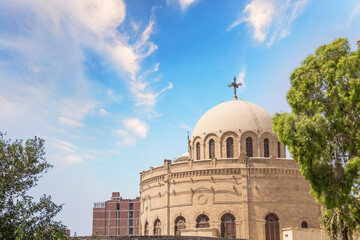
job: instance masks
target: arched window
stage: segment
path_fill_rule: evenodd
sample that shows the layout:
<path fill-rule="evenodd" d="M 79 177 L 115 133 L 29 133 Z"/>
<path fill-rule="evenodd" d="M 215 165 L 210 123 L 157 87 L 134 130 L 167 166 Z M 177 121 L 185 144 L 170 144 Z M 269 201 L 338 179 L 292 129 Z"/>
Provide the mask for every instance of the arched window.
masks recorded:
<path fill-rule="evenodd" d="M 301 224 L 301 228 L 308 228 L 308 225 L 306 221 L 303 221 Z"/>
<path fill-rule="evenodd" d="M 201 143 L 197 142 L 196 147 L 196 159 L 199 160 L 200 158 L 200 144 Z"/>
<path fill-rule="evenodd" d="M 269 153 L 269 141 L 266 137 L 264 140 L 264 157 L 269 157 L 270 156 Z"/>
<path fill-rule="evenodd" d="M 175 234 L 176 236 L 180 236 L 180 231 L 181 229 L 185 229 L 186 227 L 186 221 L 184 217 L 180 216 L 176 218 L 175 223 Z"/>
<path fill-rule="evenodd" d="M 144 235 L 147 235 L 145 236 L 149 235 L 149 225 L 147 221 L 145 223 L 144 231 Z"/>
<path fill-rule="evenodd" d="M 281 144 L 282 143 L 278 142 L 278 147 L 277 145 L 278 151 L 278 158 L 281 158 Z"/>
<path fill-rule="evenodd" d="M 224 214 L 221 219 L 221 237 L 228 238 L 234 238 L 236 237 L 236 233 L 235 218 L 232 214 L 228 213 L 226 214 Z"/>
<path fill-rule="evenodd" d="M 209 228 L 209 219 L 207 215 L 203 214 L 202 214 L 198 216 L 196 220 L 196 228 Z"/>
<path fill-rule="evenodd" d="M 265 232 L 266 240 L 280 240 L 279 222 L 279 219 L 275 214 L 271 213 L 265 217 L 266 222 L 265 225 Z"/>
<path fill-rule="evenodd" d="M 215 141 L 212 139 L 210 139 L 209 144 L 209 158 L 211 159 L 215 157 Z"/>
<path fill-rule="evenodd" d="M 248 157 L 253 157 L 253 144 L 252 139 L 253 138 L 250 137 L 246 138 L 246 152 Z"/>
<path fill-rule="evenodd" d="M 154 235 L 156 236 L 160 236 L 161 234 L 161 221 L 158 219 L 156 219 L 154 223 Z"/>
<path fill-rule="evenodd" d="M 234 138 L 231 137 L 227 138 L 226 142 L 226 146 L 227 158 L 233 158 L 234 156 L 234 152 L 233 139 Z"/>

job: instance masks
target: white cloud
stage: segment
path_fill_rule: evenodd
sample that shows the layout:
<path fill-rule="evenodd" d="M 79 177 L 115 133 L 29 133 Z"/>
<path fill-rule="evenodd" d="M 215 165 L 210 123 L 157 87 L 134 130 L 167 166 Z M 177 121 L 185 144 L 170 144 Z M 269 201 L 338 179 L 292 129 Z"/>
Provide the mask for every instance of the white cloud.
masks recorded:
<path fill-rule="evenodd" d="M 96 107 L 96 102 L 92 100 L 82 99 L 72 98 L 70 99 L 63 99 L 60 103 L 60 114 L 69 118 L 79 120 L 83 119 L 86 115 L 93 114 Z"/>
<path fill-rule="evenodd" d="M 99 114 L 103 116 L 107 115 L 108 113 L 105 109 L 101 108 L 99 111 Z"/>
<path fill-rule="evenodd" d="M 134 133 L 138 136 L 144 138 L 146 138 L 149 127 L 146 123 L 137 118 L 128 118 L 130 119 L 125 119 L 122 121 L 126 129 Z"/>
<path fill-rule="evenodd" d="M 135 146 L 137 141 L 136 140 L 136 139 L 130 136 L 127 137 L 122 140 L 124 141 L 118 142 L 116 142 L 116 145 L 120 147 L 124 147 Z"/>
<path fill-rule="evenodd" d="M 239 14 L 236 20 L 228 27 L 228 31 L 242 23 L 247 23 L 253 30 L 253 38 L 259 42 L 263 42 L 267 39 L 269 34 L 271 35 L 270 40 L 266 43 L 270 47 L 277 38 L 283 38 L 289 35 L 292 22 L 302 13 L 307 3 L 312 0 L 251 0 L 245 7 L 241 14 Z"/>
<path fill-rule="evenodd" d="M 83 161 L 83 157 L 78 155 L 69 155 L 65 156 L 62 160 L 62 162 L 66 165 L 71 165 L 77 163 L 82 163 Z"/>
<path fill-rule="evenodd" d="M 238 88 L 237 93 L 238 96 L 241 100 L 241 94 L 244 93 L 246 87 L 245 78 L 246 74 L 246 70 L 244 67 L 240 73 L 239 73 L 237 77 L 237 81 L 238 83 L 242 83 L 242 85 Z"/>
<path fill-rule="evenodd" d="M 157 63 L 154 68 L 154 72 L 156 72 L 160 69 L 159 68 L 160 63 Z"/>
<path fill-rule="evenodd" d="M 49 137 L 47 139 L 47 143 L 51 146 L 55 148 L 57 148 L 62 151 L 68 153 L 74 153 L 74 149 L 76 148 L 72 143 L 55 138 Z"/>
<path fill-rule="evenodd" d="M 122 100 L 125 93 L 106 88 L 102 83 L 87 79 L 89 69 L 85 65 L 88 54 L 93 53 L 108 67 L 115 69 L 133 97 L 135 106 L 141 107 L 141 112 L 154 113 L 154 107 L 164 91 L 172 88 L 172 83 L 157 89 L 152 86 L 152 74 L 157 73 L 161 64 L 156 61 L 148 71 L 141 68 L 142 61 L 157 50 L 158 46 L 150 40 L 156 29 L 156 22 L 154 8 L 146 24 L 132 23 L 133 31 L 127 32 L 123 26 L 132 20 L 126 21 L 126 6 L 122 0 L 76 0 L 50 1 L 38 0 L 14 0 L 0 6 L 0 11 L 7 14 L 0 14 L 0 48 L 3 54 L 0 63 L 0 112 L 6 112 L 0 116 L 0 124 L 9 132 L 18 131 L 20 135 L 46 135 L 55 138 L 49 144 L 52 150 L 48 157 L 59 163 L 69 165 L 93 159 L 101 153 L 94 154 L 75 145 L 76 141 L 97 141 L 86 135 L 95 132 L 104 136 L 108 131 L 99 126 L 89 129 L 93 123 L 91 116 L 103 116 L 110 114 L 104 109 L 111 109 L 112 106 L 105 106 Z M 136 144 L 136 138 L 146 138 L 149 128 L 145 122 L 130 118 L 124 120 L 124 133 L 116 132 L 121 138 L 120 142 L 122 146 L 132 146 Z M 58 140 L 65 137 L 73 142 Z"/>
<path fill-rule="evenodd" d="M 192 130 L 191 129 L 189 126 L 183 123 L 182 124 L 181 122 L 180 127 L 188 131 Z"/>
<path fill-rule="evenodd" d="M 54 159 L 57 163 L 68 166 L 75 164 L 82 163 L 87 159 L 91 160 L 95 160 L 97 159 L 93 156 L 89 154 L 67 154 L 69 155 L 62 156 L 58 156 L 54 157 Z"/>
<path fill-rule="evenodd" d="M 96 150 L 88 149 L 84 152 L 79 154 L 76 150 L 78 150 L 78 147 L 71 143 L 67 141 L 61 140 L 57 138 L 51 137 L 45 137 L 47 145 L 47 149 L 49 150 L 48 158 L 53 161 L 55 162 L 53 163 L 69 166 L 76 163 L 83 163 L 85 159 L 96 160 L 94 153 L 96 153 Z M 92 152 L 94 154 L 86 153 L 88 152 Z"/>
<path fill-rule="evenodd" d="M 0 21 L 0 26 L 7 34 L 0 34 L 0 48 L 4 51 L 6 56 L 17 56 L 6 60 L 5 64 L 0 64 L 0 84 L 5 87 L 0 89 L 1 102 L 7 102 L 6 108 L 15 114 L 23 114 L 20 105 L 24 103 L 33 107 L 48 108 L 52 114 L 75 121 L 81 121 L 85 116 L 94 114 L 99 101 L 93 98 L 93 92 L 98 90 L 93 88 L 85 76 L 83 65 L 87 49 L 94 51 L 106 61 L 110 62 L 120 75 L 128 84 L 130 91 L 134 96 L 136 106 L 154 107 L 158 94 L 145 79 L 137 79 L 141 71 L 140 62 L 159 48 L 150 40 L 155 25 L 154 8 L 149 21 L 145 28 L 129 42 L 129 34 L 120 28 L 126 16 L 126 4 L 121 0 L 109 0 L 105 1 L 87 0 L 42 1 L 38 0 L 15 0 L 10 3 L 0 6 L 0 11 L 9 13 L 14 18 L 6 20 L 14 25 L 6 28 Z M 119 101 L 123 97 L 109 94 L 110 100 Z M 152 100 L 148 103 L 144 102 L 144 97 Z M 140 25 L 132 27 L 140 29 Z M 70 125 L 70 121 L 65 121 Z M 159 65 L 154 68 L 158 69 Z"/>
<path fill-rule="evenodd" d="M 148 56 L 154 51 L 158 49 L 158 46 L 153 43 L 150 41 L 149 40 L 150 36 L 153 32 L 153 28 L 155 23 L 154 17 L 152 15 L 151 17 L 147 27 L 145 29 L 141 35 L 138 41 L 134 44 L 135 51 L 139 56 L 139 57 L 143 58 Z"/>
<path fill-rule="evenodd" d="M 107 94 L 110 100 L 116 102 L 121 101 L 123 99 L 123 95 L 115 94 L 113 90 L 107 90 Z"/>
<path fill-rule="evenodd" d="M 254 38 L 259 41 L 264 41 L 269 27 L 272 24 L 275 13 L 276 14 L 274 1 L 262 0 L 254 0 L 248 4 L 245 8 L 243 12 L 245 14 L 247 14 L 247 18 L 243 20 L 247 22 L 253 27 L 254 31 Z"/>
<path fill-rule="evenodd" d="M 134 32 L 137 33 L 140 27 L 140 23 L 137 23 L 133 21 L 132 20 L 130 24 L 133 29 Z"/>
<path fill-rule="evenodd" d="M 238 74 L 237 81 L 238 83 L 242 83 L 242 86 L 245 86 L 245 80 L 244 82 L 246 70 L 244 69 Z"/>
<path fill-rule="evenodd" d="M 199 0 L 179 0 L 179 3 L 182 10 L 185 11 L 189 6 Z"/>
<path fill-rule="evenodd" d="M 354 18 L 360 14 L 360 2 L 357 2 L 353 8 L 353 10 L 351 14 L 349 16 L 345 25 L 345 27 L 349 27 L 351 24 Z"/>
<path fill-rule="evenodd" d="M 120 136 L 127 136 L 128 134 L 128 132 L 120 129 L 116 130 L 115 129 L 114 133 Z"/>
<path fill-rule="evenodd" d="M 96 157 L 95 156 L 88 153 L 85 153 L 80 156 L 84 159 L 96 160 Z"/>
<path fill-rule="evenodd" d="M 143 91 L 141 90 L 146 88 L 147 84 L 146 84 L 142 82 L 134 82 L 133 84 L 134 88 L 131 89 L 132 92 L 136 98 L 136 106 L 144 106 L 153 107 L 156 103 L 156 101 L 159 95 L 167 90 L 172 89 L 173 87 L 172 83 L 170 82 L 167 87 L 163 88 L 163 89 L 156 93 Z"/>
<path fill-rule="evenodd" d="M 114 154 L 119 154 L 120 151 L 116 149 L 110 149 L 106 151 L 107 153 Z"/>
<path fill-rule="evenodd" d="M 157 93 L 152 90 L 152 89 L 148 87 L 150 83 L 143 80 L 151 73 L 158 72 L 160 63 L 157 63 L 152 70 L 148 70 L 141 74 L 137 77 L 133 77 L 129 84 L 130 90 L 135 98 L 135 106 L 143 106 L 152 108 L 156 103 L 159 94 L 167 90 L 172 88 L 171 82 L 169 86 L 163 89 Z M 135 52 L 139 53 L 139 57 L 144 58 L 148 56 L 159 48 L 155 44 L 149 41 L 150 35 L 152 34 L 155 21 L 153 13 L 148 24 L 148 25 L 141 35 L 140 39 L 136 42 L 134 46 L 135 48 Z M 154 13 L 154 7 L 152 11 Z"/>
<path fill-rule="evenodd" d="M 181 7 L 180 8 L 184 13 L 188 7 L 193 4 L 199 1 L 200 0 L 166 0 L 167 4 L 168 5 L 172 5 L 177 7 Z"/>
<path fill-rule="evenodd" d="M 116 142 L 116 145 L 122 147 L 135 146 L 137 141 L 136 142 L 136 138 L 132 135 L 134 135 L 141 138 L 146 138 L 149 127 L 146 123 L 137 118 L 127 118 L 129 119 L 124 119 L 122 122 L 126 130 L 120 129 L 115 130 L 112 132 L 121 137 L 122 137 L 122 141 L 120 141 Z"/>
<path fill-rule="evenodd" d="M 64 117 L 59 117 L 58 119 L 60 123 L 70 126 L 75 127 L 80 127 L 84 125 L 84 124 L 78 121 L 76 121 L 72 119 Z"/>

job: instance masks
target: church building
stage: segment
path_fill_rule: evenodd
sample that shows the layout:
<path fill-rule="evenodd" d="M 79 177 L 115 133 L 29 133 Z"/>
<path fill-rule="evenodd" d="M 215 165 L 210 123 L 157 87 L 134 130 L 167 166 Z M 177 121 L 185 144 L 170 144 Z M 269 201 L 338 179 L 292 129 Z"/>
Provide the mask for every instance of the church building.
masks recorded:
<path fill-rule="evenodd" d="M 239 85 L 235 80 L 229 87 L 234 87 L 234 96 L 233 100 L 219 104 L 206 112 L 199 120 L 193 130 L 192 135 L 189 139 L 188 152 L 173 161 L 165 159 L 163 165 L 140 172 L 140 235 L 218 236 L 222 237 L 258 240 L 278 240 L 283 239 L 281 230 L 285 228 L 320 228 L 320 207 L 309 193 L 310 189 L 309 183 L 302 177 L 297 164 L 295 160 L 286 158 L 286 150 L 272 130 L 272 116 L 261 107 L 253 103 L 237 99 L 236 89 Z"/>

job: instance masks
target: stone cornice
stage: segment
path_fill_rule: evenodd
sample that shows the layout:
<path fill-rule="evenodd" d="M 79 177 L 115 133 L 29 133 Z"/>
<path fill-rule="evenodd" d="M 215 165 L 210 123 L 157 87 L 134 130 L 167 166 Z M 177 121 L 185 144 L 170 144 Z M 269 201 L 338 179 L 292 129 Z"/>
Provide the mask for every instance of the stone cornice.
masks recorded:
<path fill-rule="evenodd" d="M 167 173 L 160 175 L 148 178 L 140 183 L 141 189 L 151 188 L 157 186 L 149 185 L 156 183 L 160 186 L 164 185 L 167 181 L 171 184 L 176 184 L 178 180 L 184 181 L 186 178 L 190 181 L 195 181 L 196 178 L 200 177 L 204 177 L 208 176 L 210 181 L 214 181 L 216 179 L 212 176 L 233 175 L 233 178 L 240 179 L 245 176 L 253 177 L 270 176 L 294 176 L 296 177 L 301 175 L 299 170 L 296 168 L 264 167 L 241 167 L 239 168 L 218 168 L 198 170 L 183 171 L 179 172 L 171 173 Z"/>

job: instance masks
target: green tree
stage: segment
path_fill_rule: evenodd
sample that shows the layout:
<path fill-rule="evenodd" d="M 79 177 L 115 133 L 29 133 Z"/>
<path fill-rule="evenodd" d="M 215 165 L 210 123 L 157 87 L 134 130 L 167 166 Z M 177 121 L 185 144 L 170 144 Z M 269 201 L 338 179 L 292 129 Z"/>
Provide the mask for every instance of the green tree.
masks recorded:
<path fill-rule="evenodd" d="M 352 52 L 347 39 L 340 38 L 335 40 L 330 44 L 320 46 L 314 54 L 310 54 L 290 76 L 291 87 L 287 94 L 287 100 L 292 109 L 292 113 L 276 113 L 273 119 L 273 129 L 278 135 L 280 141 L 287 146 L 289 151 L 300 167 L 301 173 L 310 183 L 312 194 L 322 206 L 322 213 L 321 222 L 324 228 L 333 239 L 340 235 L 343 239 L 351 239 L 353 231 L 360 225 L 360 207 L 358 199 L 358 190 L 360 163 L 360 49 Z"/>
<path fill-rule="evenodd" d="M 43 195 L 38 202 L 34 202 L 33 197 L 27 195 L 28 190 L 36 185 L 40 177 L 53 166 L 46 162 L 44 147 L 44 140 L 39 138 L 29 139 L 24 143 L 20 140 L 11 141 L 4 138 L 4 134 L 0 132 L 0 239 L 5 239 L 9 240 L 16 239 L 24 239 L 28 240 L 39 239 L 67 239 L 65 227 L 59 222 L 53 220 L 54 216 L 61 211 L 62 205 L 57 205 L 52 202 L 50 196 Z"/>

